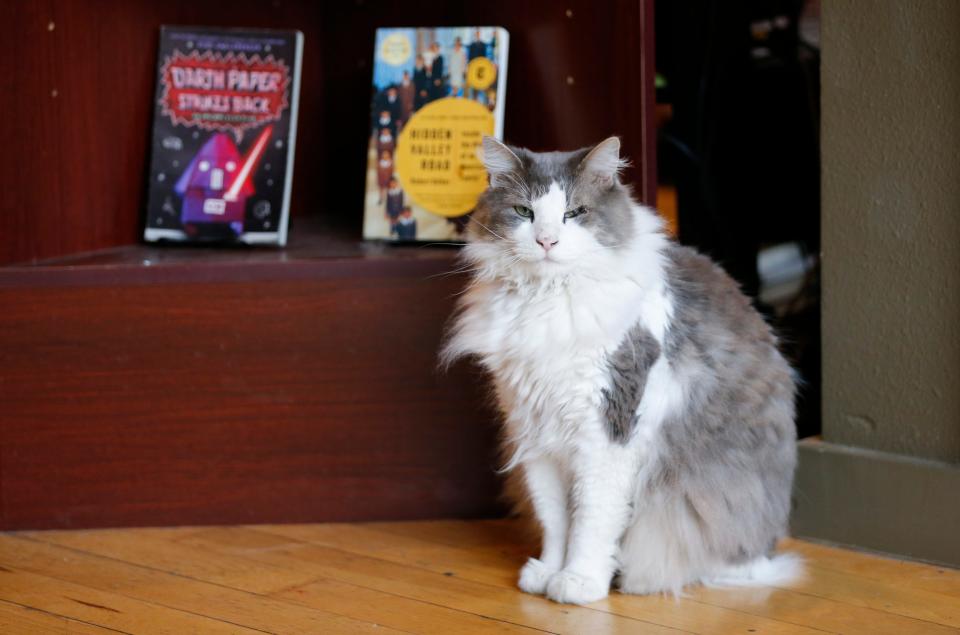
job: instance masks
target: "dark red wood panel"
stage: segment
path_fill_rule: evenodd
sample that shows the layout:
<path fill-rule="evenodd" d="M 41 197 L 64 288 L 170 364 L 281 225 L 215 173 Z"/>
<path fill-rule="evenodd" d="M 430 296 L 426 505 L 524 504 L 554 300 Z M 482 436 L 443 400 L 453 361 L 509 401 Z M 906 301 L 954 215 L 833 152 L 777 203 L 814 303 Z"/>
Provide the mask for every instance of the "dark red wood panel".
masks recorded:
<path fill-rule="evenodd" d="M 25 528 L 487 516 L 497 512 L 493 449 L 496 424 L 485 404 L 481 377 L 466 365 L 444 376 L 435 370 L 440 335 L 461 277 L 428 277 L 450 267 L 451 261 L 358 261 L 349 263 L 313 263 L 315 276 L 247 282 L 122 284 L 95 287 L 60 284 L 32 288 L 0 287 L 0 501 L 0 529 Z M 60 281 L 83 271 L 47 272 Z"/>

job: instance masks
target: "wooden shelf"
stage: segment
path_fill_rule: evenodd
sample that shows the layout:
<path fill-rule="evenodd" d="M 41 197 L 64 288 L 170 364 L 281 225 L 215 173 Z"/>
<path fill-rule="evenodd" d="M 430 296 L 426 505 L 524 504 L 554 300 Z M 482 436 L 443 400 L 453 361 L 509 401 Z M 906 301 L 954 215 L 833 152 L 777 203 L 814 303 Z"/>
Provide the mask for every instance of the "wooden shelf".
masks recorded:
<path fill-rule="evenodd" d="M 457 246 L 436 244 L 403 244 L 384 241 L 364 241 L 357 230 L 333 224 L 320 218 L 299 218 L 292 221 L 288 243 L 286 247 L 239 245 L 201 245 L 169 243 L 136 244 L 46 259 L 13 267 L 20 269 L 35 267 L 67 267 L 170 266 L 227 263 L 241 265 L 356 258 L 369 259 L 396 259 L 449 260 L 457 255 Z"/>
<path fill-rule="evenodd" d="M 446 374 L 437 373 L 437 354 L 445 324 L 465 280 L 461 275 L 439 275 L 452 269 L 456 250 L 369 244 L 342 236 L 316 233 L 285 250 L 224 250 L 131 246 L 0 270 L 0 390 L 3 406 L 0 434 L 0 529 L 242 522 L 468 517 L 497 514 L 494 442 L 496 417 L 488 407 L 478 372 L 466 364 Z"/>
<path fill-rule="evenodd" d="M 135 244 L 0 267 L 0 287 L 63 285 L 81 285 L 98 286 L 139 283 L 206 282 L 251 281 L 261 279 L 290 279 L 378 272 L 386 274 L 403 272 L 407 275 L 431 275 L 455 269 L 459 249 L 457 245 L 429 244 L 402 244 L 359 239 L 357 230 L 332 224 L 322 219 L 298 219 L 294 222 L 287 247 L 235 245 Z"/>

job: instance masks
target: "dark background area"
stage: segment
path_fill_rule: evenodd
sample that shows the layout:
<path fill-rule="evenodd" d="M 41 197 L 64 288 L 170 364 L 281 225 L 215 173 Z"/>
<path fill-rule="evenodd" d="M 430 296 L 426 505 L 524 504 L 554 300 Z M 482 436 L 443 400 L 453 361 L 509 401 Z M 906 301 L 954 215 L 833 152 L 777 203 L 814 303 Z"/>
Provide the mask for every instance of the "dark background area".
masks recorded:
<path fill-rule="evenodd" d="M 820 338 L 819 293 L 820 212 L 819 161 L 819 52 L 814 43 L 801 38 L 801 24 L 806 34 L 819 28 L 818 3 L 801 0 L 762 0 L 727 2 L 719 0 L 688 0 L 656 4 L 656 68 L 667 84 L 656 91 L 658 104 L 669 104 L 673 114 L 658 134 L 658 167 L 660 184 L 676 187 L 679 240 L 709 254 L 738 280 L 747 294 L 757 299 L 762 289 L 757 260 L 761 249 L 791 242 L 812 262 L 797 294 L 776 306 L 756 301 L 781 336 L 783 348 L 804 381 L 799 400 L 798 432 L 803 437 L 820 433 Z"/>

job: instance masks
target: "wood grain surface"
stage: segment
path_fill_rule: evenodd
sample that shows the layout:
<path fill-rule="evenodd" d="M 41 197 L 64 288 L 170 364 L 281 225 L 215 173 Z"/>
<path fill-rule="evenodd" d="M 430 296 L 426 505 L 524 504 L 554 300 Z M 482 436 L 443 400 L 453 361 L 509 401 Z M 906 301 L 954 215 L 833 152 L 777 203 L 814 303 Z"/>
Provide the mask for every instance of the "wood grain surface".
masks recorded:
<path fill-rule="evenodd" d="M 443 635 L 485 633 L 695 633 L 699 634 L 762 633 L 773 635 L 835 633 L 871 635 L 944 634 L 960 632 L 960 571 L 896 560 L 793 540 L 784 541 L 780 549 L 799 553 L 805 559 L 806 577 L 779 587 L 747 589 L 690 588 L 682 597 L 612 595 L 586 606 L 559 605 L 516 589 L 517 570 L 536 547 L 514 521 L 440 521 L 395 523 L 198 527 L 9 533 L 0 536 L 0 621 L 5 633 L 67 632 L 178 633 L 262 632 L 277 633 L 314 633 L 399 632 Z"/>
<path fill-rule="evenodd" d="M 160 273 L 160 278 L 125 280 L 122 268 L 114 284 L 95 286 L 85 282 L 90 268 L 44 270 L 54 281 L 32 287 L 0 287 L 0 418 L 0 528 L 377 519 L 481 516 L 497 513 L 493 438 L 496 425 L 478 371 L 465 364 L 444 375 L 436 370 L 436 357 L 443 328 L 463 277 L 439 275 L 453 267 L 452 259 L 395 259 L 302 262 L 266 270 L 278 277 L 265 279 L 261 264 L 248 265 L 257 276 L 244 280 L 244 266 L 216 268 L 220 279 L 177 277 L 161 267 L 137 269 Z"/>

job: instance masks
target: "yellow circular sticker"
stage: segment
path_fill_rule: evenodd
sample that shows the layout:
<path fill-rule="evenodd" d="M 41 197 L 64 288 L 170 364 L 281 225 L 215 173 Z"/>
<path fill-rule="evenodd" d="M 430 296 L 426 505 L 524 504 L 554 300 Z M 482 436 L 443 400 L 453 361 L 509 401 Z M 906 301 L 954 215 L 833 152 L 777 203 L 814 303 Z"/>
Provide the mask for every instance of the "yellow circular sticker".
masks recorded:
<path fill-rule="evenodd" d="M 496 70 L 492 62 L 487 57 L 477 57 L 470 62 L 467 69 L 467 76 L 466 80 L 468 87 L 478 90 L 485 90 L 493 83 L 496 77 Z"/>
<path fill-rule="evenodd" d="M 385 37 L 381 43 L 380 50 L 380 58 L 389 65 L 395 66 L 399 66 L 405 63 L 410 57 L 412 52 L 412 48 L 410 40 L 405 34 L 399 33 L 393 33 Z"/>
<path fill-rule="evenodd" d="M 460 216 L 472 210 L 487 184 L 486 171 L 476 153 L 484 135 L 492 135 L 494 130 L 494 116 L 482 104 L 463 98 L 445 98 L 429 103 L 415 113 L 404 127 L 398 139 L 395 162 L 397 174 L 403 188 L 413 202 L 428 211 L 446 217 Z"/>

